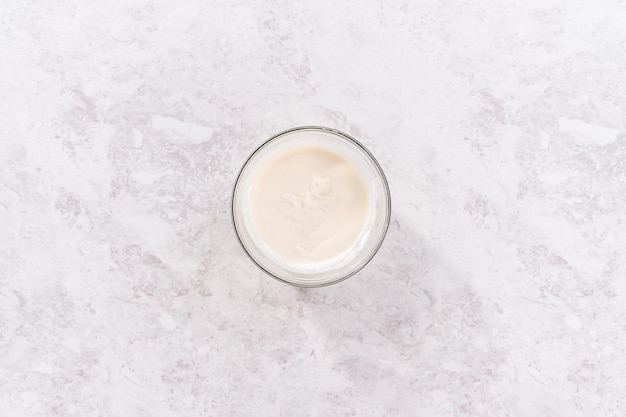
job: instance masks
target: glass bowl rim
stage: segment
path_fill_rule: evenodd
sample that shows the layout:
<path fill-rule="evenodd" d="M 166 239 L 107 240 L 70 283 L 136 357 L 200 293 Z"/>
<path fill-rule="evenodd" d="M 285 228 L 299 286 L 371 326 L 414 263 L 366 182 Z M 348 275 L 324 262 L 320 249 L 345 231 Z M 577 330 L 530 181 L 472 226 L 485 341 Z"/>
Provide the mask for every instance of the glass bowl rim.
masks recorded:
<path fill-rule="evenodd" d="M 391 219 L 391 195 L 388 182 L 382 168 L 375 157 L 366 147 L 353 137 L 336 129 L 320 126 L 308 125 L 295 127 L 282 131 L 272 136 L 256 148 L 246 159 L 242 165 L 237 175 L 232 189 L 231 202 L 231 222 L 240 245 L 250 260 L 260 269 L 265 273 L 275 279 L 281 282 L 295 287 L 304 288 L 316 288 L 328 286 L 341 282 L 354 275 L 366 266 L 374 257 L 382 245 L 388 231 Z M 376 245 L 367 257 L 362 260 L 358 265 L 347 273 L 341 275 L 335 279 L 320 283 L 308 284 L 293 282 L 281 277 L 264 267 L 250 252 L 242 240 L 235 218 L 235 197 L 242 174 L 245 169 L 253 158 L 263 149 L 282 136 L 299 131 L 319 131 L 332 134 L 349 142 L 370 159 L 382 183 L 387 203 L 386 217 L 384 220 L 383 229 Z"/>

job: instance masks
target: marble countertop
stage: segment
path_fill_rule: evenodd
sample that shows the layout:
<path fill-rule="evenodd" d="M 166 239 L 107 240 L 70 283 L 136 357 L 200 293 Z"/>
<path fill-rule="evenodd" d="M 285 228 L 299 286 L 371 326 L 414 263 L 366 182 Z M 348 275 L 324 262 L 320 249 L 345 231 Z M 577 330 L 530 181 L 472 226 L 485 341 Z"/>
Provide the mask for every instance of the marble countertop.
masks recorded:
<path fill-rule="evenodd" d="M 0 6 L 0 416 L 568 416 L 623 416 L 626 409 L 626 6 L 620 1 L 357 1 L 59 1 L 4 1 Z M 261 273 L 247 258 L 234 236 L 229 215 L 229 197 L 236 173 L 247 155 L 267 137 L 289 127 L 314 124 L 337 128 L 358 137 L 380 161 L 389 179 L 393 200 L 392 224 L 380 252 L 361 273 L 333 287 L 305 291 L 284 285 Z"/>

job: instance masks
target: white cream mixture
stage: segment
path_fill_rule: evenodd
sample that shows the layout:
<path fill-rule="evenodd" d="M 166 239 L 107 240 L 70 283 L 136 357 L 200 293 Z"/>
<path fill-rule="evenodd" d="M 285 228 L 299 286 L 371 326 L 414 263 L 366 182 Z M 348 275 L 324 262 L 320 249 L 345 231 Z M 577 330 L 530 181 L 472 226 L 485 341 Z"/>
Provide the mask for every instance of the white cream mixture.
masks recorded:
<path fill-rule="evenodd" d="M 324 261 L 339 255 L 348 250 L 357 240 L 364 227 L 368 209 L 367 192 L 360 175 L 350 163 L 339 155 L 325 149 L 312 147 L 292 150 L 278 156 L 261 169 L 252 196 L 252 218 L 260 238 L 275 252 L 281 257 L 289 261 L 302 262 L 317 262 Z"/>

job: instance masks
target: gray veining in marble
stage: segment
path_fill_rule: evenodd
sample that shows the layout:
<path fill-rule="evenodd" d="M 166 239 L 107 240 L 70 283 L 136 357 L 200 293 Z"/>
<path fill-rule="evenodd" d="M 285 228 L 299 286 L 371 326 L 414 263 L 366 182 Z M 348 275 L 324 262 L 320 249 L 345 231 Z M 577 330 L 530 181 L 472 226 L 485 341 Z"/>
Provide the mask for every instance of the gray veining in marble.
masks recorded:
<path fill-rule="evenodd" d="M 539 0 L 507 2 L 426 0 L 300 1 L 209 0 L 6 1 L 0 7 L 0 416 L 436 416 L 623 417 L 626 406 L 626 8 L 624 1 Z M 380 253 L 360 274 L 338 285 L 318 290 L 297 290 L 260 273 L 240 249 L 230 225 L 228 204 L 234 176 L 248 153 L 264 139 L 282 129 L 305 124 L 325 125 L 353 134 L 371 149 L 387 173 L 394 201 L 392 224 Z"/>

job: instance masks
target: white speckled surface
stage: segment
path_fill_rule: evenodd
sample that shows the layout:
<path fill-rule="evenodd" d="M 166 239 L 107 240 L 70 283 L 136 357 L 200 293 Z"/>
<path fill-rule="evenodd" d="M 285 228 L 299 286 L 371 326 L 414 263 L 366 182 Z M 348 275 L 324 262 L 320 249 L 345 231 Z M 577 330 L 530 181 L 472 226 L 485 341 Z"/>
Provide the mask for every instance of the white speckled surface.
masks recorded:
<path fill-rule="evenodd" d="M 626 67 L 626 4 L 622 1 L 537 0 L 528 2 L 464 1 L 101 1 L 3 1 L 0 11 L 0 416 L 623 416 L 626 405 Z M 236 171 L 250 151 L 272 133 L 301 124 L 322 124 L 354 134 L 372 150 L 386 171 L 394 199 L 393 222 L 380 253 L 361 273 L 339 285 L 318 290 L 296 290 L 261 274 L 245 256 L 232 231 L 227 203 Z"/>

